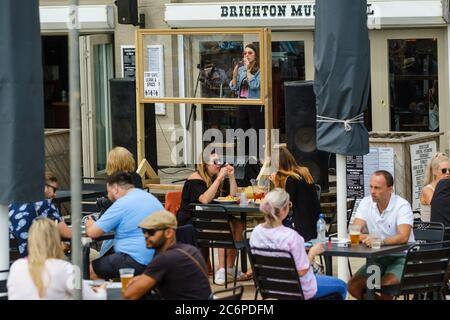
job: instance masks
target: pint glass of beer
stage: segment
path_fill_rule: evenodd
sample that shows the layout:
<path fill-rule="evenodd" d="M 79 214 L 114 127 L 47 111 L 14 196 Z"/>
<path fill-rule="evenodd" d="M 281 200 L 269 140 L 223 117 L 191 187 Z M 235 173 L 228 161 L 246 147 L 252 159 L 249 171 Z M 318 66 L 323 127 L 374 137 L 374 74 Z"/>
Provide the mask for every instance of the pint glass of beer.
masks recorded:
<path fill-rule="evenodd" d="M 350 237 L 351 245 L 359 245 L 360 241 L 361 227 L 359 226 L 354 225 L 350 225 L 349 229 L 349 233 Z"/>
<path fill-rule="evenodd" d="M 123 294 L 131 279 L 133 278 L 135 270 L 132 268 L 123 268 L 119 269 L 119 270 L 122 288 L 122 294 Z"/>

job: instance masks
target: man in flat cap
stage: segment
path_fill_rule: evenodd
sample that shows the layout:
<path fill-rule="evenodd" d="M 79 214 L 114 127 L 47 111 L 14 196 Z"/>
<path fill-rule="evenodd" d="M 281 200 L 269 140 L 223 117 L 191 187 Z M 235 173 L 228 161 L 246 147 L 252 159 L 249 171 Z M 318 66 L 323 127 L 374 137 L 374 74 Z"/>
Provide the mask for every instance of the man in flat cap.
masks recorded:
<path fill-rule="evenodd" d="M 143 274 L 136 277 L 131 280 L 124 293 L 124 299 L 140 299 L 154 287 L 158 289 L 162 298 L 166 300 L 186 300 L 199 299 L 203 300 L 208 299 L 211 294 L 211 290 L 206 266 L 203 258 L 199 250 L 192 245 L 180 243 L 176 243 L 176 235 L 177 221 L 175 215 L 169 212 L 164 210 L 153 213 L 142 221 L 139 226 L 143 231 L 147 247 L 155 249 L 155 255 L 152 261 L 148 265 Z"/>

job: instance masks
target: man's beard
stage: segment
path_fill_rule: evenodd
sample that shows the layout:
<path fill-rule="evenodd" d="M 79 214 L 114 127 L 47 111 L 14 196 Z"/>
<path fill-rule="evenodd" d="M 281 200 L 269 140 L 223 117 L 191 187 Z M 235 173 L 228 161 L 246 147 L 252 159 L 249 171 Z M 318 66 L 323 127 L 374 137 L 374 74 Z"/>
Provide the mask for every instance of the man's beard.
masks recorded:
<path fill-rule="evenodd" d="M 165 243 L 167 239 L 166 238 L 164 234 L 161 238 L 160 238 L 155 242 L 151 242 L 151 246 L 150 248 L 157 250 L 161 248 Z"/>

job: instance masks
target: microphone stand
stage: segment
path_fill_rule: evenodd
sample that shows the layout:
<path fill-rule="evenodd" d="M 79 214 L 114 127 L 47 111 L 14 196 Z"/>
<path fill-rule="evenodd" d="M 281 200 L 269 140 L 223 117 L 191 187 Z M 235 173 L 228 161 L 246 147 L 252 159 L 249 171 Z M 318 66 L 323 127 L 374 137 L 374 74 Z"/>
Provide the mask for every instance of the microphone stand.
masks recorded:
<path fill-rule="evenodd" d="M 196 120 L 196 108 L 197 108 L 196 104 L 191 104 L 191 108 L 187 123 L 186 130 L 189 130 L 191 121 L 191 119 L 192 117 L 195 122 Z M 203 70 L 204 69 L 199 66 L 201 65 L 197 65 L 197 67 L 199 70 L 198 76 L 197 77 L 196 84 L 193 97 L 194 97 L 195 99 L 198 88 L 198 87 L 200 80 L 201 73 Z"/>

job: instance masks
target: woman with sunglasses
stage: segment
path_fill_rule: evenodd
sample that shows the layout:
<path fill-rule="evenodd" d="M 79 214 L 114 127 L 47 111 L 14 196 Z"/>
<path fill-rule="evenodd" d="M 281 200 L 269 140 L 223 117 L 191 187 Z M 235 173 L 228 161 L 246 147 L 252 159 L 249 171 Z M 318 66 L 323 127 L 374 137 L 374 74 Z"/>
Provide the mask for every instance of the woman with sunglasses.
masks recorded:
<path fill-rule="evenodd" d="M 257 47 L 254 43 L 250 43 L 245 46 L 241 62 L 234 66 L 232 78 L 229 84 L 231 90 L 234 91 L 236 96 L 241 99 L 260 99 L 260 72 L 259 51 Z M 264 107 L 246 106 L 239 106 L 237 110 L 237 128 L 244 130 L 253 129 L 257 130 L 264 129 Z M 246 138 L 245 146 L 246 150 L 250 150 L 249 142 Z M 257 134 L 257 146 L 261 145 Z M 258 150 L 256 154 L 252 154 L 249 156 L 258 156 Z"/>
<path fill-rule="evenodd" d="M 446 179 L 450 178 L 450 160 L 444 153 L 438 152 L 428 161 L 427 167 L 425 173 L 424 185 L 421 196 L 420 200 L 421 214 L 421 220 L 425 222 L 429 222 L 431 217 L 431 202 L 436 186 L 441 179 Z"/>
<path fill-rule="evenodd" d="M 219 157 L 216 153 L 212 153 L 204 159 L 204 156 L 197 166 L 197 170 L 189 176 L 183 187 L 181 207 L 177 215 L 178 226 L 181 226 L 192 223 L 190 211 L 190 205 L 194 203 L 209 204 L 218 196 L 235 195 L 237 191 L 237 184 L 235 179 L 233 166 L 221 162 Z M 215 278 L 216 284 L 221 285 L 225 285 L 225 249 L 219 249 L 219 267 L 216 273 Z M 232 229 L 235 240 L 240 240 L 244 226 L 241 220 L 232 220 Z M 227 250 L 227 270 L 233 270 L 236 254 L 236 250 Z M 209 252 L 207 248 L 201 251 L 207 261 Z M 238 280 L 248 280 L 244 274 L 239 273 Z M 229 273 L 227 279 L 232 280 L 233 273 Z"/>
<path fill-rule="evenodd" d="M 290 228 L 285 227 L 282 222 L 288 215 L 291 205 L 289 194 L 284 190 L 280 188 L 276 188 L 267 194 L 264 198 L 260 206 L 260 210 L 264 215 L 265 222 L 256 226 L 251 235 L 250 240 L 250 248 L 275 249 L 289 251 L 293 256 L 300 280 L 305 299 L 319 298 L 334 293 L 339 293 L 344 301 L 347 293 L 347 286 L 345 282 L 336 278 L 319 274 L 317 269 L 314 268 L 315 262 L 315 257 L 324 251 L 324 247 L 323 243 L 318 243 L 311 247 L 307 253 L 305 249 L 305 242 L 302 236 Z"/>
<path fill-rule="evenodd" d="M 243 54 L 243 58 L 240 64 L 236 65 L 233 70 L 233 77 L 229 85 L 232 90 L 234 90 L 239 98 L 260 98 L 260 75 L 258 54 L 258 50 L 254 44 L 251 43 L 246 45 Z"/>

